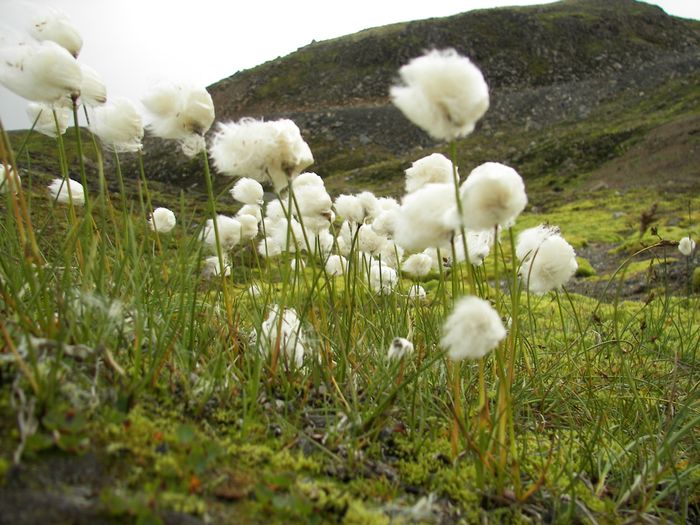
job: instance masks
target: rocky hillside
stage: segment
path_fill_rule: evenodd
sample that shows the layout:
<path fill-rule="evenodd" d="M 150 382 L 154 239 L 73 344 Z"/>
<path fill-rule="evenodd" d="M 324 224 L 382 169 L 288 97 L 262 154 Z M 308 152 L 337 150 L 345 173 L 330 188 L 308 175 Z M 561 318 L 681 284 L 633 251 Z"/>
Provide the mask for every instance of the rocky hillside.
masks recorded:
<path fill-rule="evenodd" d="M 488 159 L 513 164 L 524 176 L 556 190 L 569 183 L 611 184 L 632 165 L 637 174 L 630 181 L 661 181 L 672 170 L 677 188 L 698 184 L 700 147 L 700 22 L 670 17 L 657 7 L 631 0 L 566 0 L 543 6 L 479 10 L 449 17 L 402 23 L 368 30 L 332 40 L 312 43 L 289 55 L 236 74 L 209 87 L 221 121 L 248 116 L 267 118 L 291 117 L 299 125 L 317 160 L 313 167 L 335 191 L 364 187 L 387 193 L 398 192 L 403 170 L 410 162 L 434 149 L 446 150 L 403 117 L 388 101 L 388 92 L 400 66 L 427 49 L 453 47 L 479 64 L 491 88 L 491 108 L 474 134 L 463 141 L 458 151 L 463 172 Z M 147 146 L 147 171 L 149 177 L 191 185 L 201 180 L 199 162 L 186 162 L 174 147 L 153 142 Z M 646 155 L 655 155 L 653 164 L 645 161 Z M 655 141 L 657 135 L 674 139 Z"/>

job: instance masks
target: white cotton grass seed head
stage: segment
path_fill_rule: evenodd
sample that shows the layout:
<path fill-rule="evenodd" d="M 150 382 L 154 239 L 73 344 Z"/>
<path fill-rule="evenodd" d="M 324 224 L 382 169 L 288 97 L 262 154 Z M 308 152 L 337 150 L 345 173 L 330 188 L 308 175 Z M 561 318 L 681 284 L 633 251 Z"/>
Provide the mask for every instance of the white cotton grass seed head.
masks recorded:
<path fill-rule="evenodd" d="M 451 183 L 453 180 L 453 163 L 443 155 L 438 153 L 434 153 L 413 162 L 411 167 L 405 170 L 405 188 L 407 193 L 413 192 L 430 183 Z"/>
<path fill-rule="evenodd" d="M 274 221 L 278 221 L 287 217 L 285 209 L 281 202 L 279 200 L 275 200 L 267 203 L 265 211 L 265 217 Z"/>
<path fill-rule="evenodd" d="M 469 260 L 472 265 L 477 267 L 482 265 L 484 260 L 487 258 L 494 243 L 494 230 L 485 230 L 480 232 L 467 231 L 467 241 Z M 459 261 L 463 260 L 463 248 L 462 239 L 461 235 L 455 238 L 455 243 L 456 253 Z"/>
<path fill-rule="evenodd" d="M 40 6 L 32 4 L 33 15 L 27 28 L 30 35 L 38 41 L 51 41 L 57 44 L 70 53 L 73 57 L 77 57 L 82 49 L 83 41 L 79 32 L 65 12 L 50 6 Z"/>
<path fill-rule="evenodd" d="M 558 227 L 549 225 L 541 224 L 541 225 L 523 230 L 518 236 L 516 246 L 516 256 L 521 261 L 525 261 L 529 259 L 534 255 L 541 244 L 548 238 L 554 235 L 558 235 L 560 231 Z"/>
<path fill-rule="evenodd" d="M 295 216 L 311 217 L 324 216 L 328 222 L 331 218 L 332 208 L 332 199 L 323 186 L 315 185 L 305 185 L 298 188 L 294 185 L 294 197 L 297 203 L 292 203 L 292 211 Z"/>
<path fill-rule="evenodd" d="M 243 215 L 237 215 L 236 218 L 240 225 L 240 231 L 241 241 L 249 241 L 254 239 L 257 235 L 259 230 L 258 225 L 258 221 L 254 216 L 245 214 Z"/>
<path fill-rule="evenodd" d="M 691 256 L 696 246 L 696 242 L 688 236 L 686 236 L 679 241 L 678 248 L 681 254 L 687 257 Z"/>
<path fill-rule="evenodd" d="M 398 282 L 398 275 L 395 269 L 390 267 L 386 264 L 373 259 L 372 258 L 369 274 L 369 282 L 371 289 L 378 293 L 386 295 L 392 293 Z"/>
<path fill-rule="evenodd" d="M 259 285 L 257 283 L 253 283 L 248 287 L 247 291 L 248 295 L 252 298 L 256 298 L 261 296 L 263 292 Z"/>
<path fill-rule="evenodd" d="M 217 215 L 216 221 L 221 248 L 225 251 L 231 251 L 241 240 L 241 223 L 235 218 L 224 215 Z M 202 233 L 202 242 L 215 254 L 217 250 L 216 245 L 216 232 L 214 228 L 214 224 L 212 219 L 208 219 Z"/>
<path fill-rule="evenodd" d="M 30 122 L 34 124 L 34 130 L 44 135 L 54 138 L 57 136 L 57 122 L 58 124 L 58 133 L 63 136 L 72 121 L 72 112 L 69 108 L 60 106 L 53 108 L 47 104 L 39 103 L 29 102 L 27 106 L 27 112 Z M 56 117 L 54 119 L 54 110 Z"/>
<path fill-rule="evenodd" d="M 153 212 L 148 221 L 150 229 L 159 233 L 168 233 L 172 231 L 176 225 L 176 216 L 170 209 L 163 207 L 157 207 Z"/>
<path fill-rule="evenodd" d="M 273 237 L 268 236 L 262 239 L 258 244 L 257 250 L 259 254 L 263 257 L 268 258 L 276 257 L 282 254 L 282 245 Z"/>
<path fill-rule="evenodd" d="M 569 281 L 577 271 L 578 265 L 573 247 L 559 235 L 551 235 L 542 241 L 542 242 L 533 254 L 521 264 L 520 274 L 523 281 L 530 292 L 541 295 L 551 290 L 558 289 Z"/>
<path fill-rule="evenodd" d="M 219 123 L 212 139 L 209 152 L 215 167 L 221 173 L 228 176 L 247 176 L 262 182 L 271 181 L 275 191 L 279 192 L 307 167 L 313 163 L 313 157 L 307 143 L 303 140 L 300 130 L 293 121 L 286 119 L 265 122 L 249 118 L 244 118 L 237 122 Z"/>
<path fill-rule="evenodd" d="M 300 188 L 310 186 L 316 186 L 325 187 L 325 184 L 323 180 L 320 176 L 313 172 L 304 172 L 299 175 L 294 179 L 293 183 L 293 187 L 295 192 Z"/>
<path fill-rule="evenodd" d="M 374 255 L 380 252 L 387 240 L 386 237 L 377 234 L 369 224 L 362 224 L 357 233 L 357 246 L 360 251 L 369 254 Z"/>
<path fill-rule="evenodd" d="M 378 254 L 381 259 L 382 263 L 396 270 L 400 266 L 404 253 L 404 249 L 396 244 L 393 240 L 387 239 Z"/>
<path fill-rule="evenodd" d="M 371 223 L 372 228 L 378 235 L 382 235 L 388 237 L 393 237 L 395 232 L 399 212 L 399 208 L 395 209 L 382 211 Z"/>
<path fill-rule="evenodd" d="M 337 197 L 334 202 L 334 207 L 337 214 L 345 220 L 355 224 L 355 225 L 362 224 L 365 218 L 365 210 L 360 199 L 354 195 L 342 194 Z"/>
<path fill-rule="evenodd" d="M 411 255 L 402 263 L 401 268 L 404 273 L 414 277 L 423 277 L 429 274 L 432 268 L 432 260 L 430 256 L 424 253 L 417 253 Z"/>
<path fill-rule="evenodd" d="M 291 270 L 296 271 L 297 269 L 302 270 L 306 267 L 306 262 L 302 259 L 291 259 L 290 262 L 290 266 Z"/>
<path fill-rule="evenodd" d="M 426 290 L 420 284 L 415 284 L 410 287 L 408 291 L 408 295 L 409 299 L 422 301 L 426 299 L 427 295 Z"/>
<path fill-rule="evenodd" d="M 245 177 L 240 179 L 239 179 L 230 191 L 230 193 L 234 200 L 243 204 L 256 205 L 262 205 L 263 203 L 264 190 L 261 184 L 257 180 Z"/>
<path fill-rule="evenodd" d="M 91 126 L 92 130 L 106 146 L 117 152 L 134 152 L 142 149 L 142 141 L 144 133 L 142 118 L 135 104 L 126 98 L 118 98 L 108 104 L 95 108 Z"/>
<path fill-rule="evenodd" d="M 243 215 L 249 215 L 255 217 L 257 222 L 260 223 L 262 220 L 262 215 L 261 206 L 254 204 L 246 204 L 239 209 L 236 216 L 239 217 Z"/>
<path fill-rule="evenodd" d="M 372 192 L 368 191 L 364 191 L 356 195 L 363 207 L 364 215 L 366 220 L 372 220 L 382 211 L 380 207 L 379 202 L 377 198 Z"/>
<path fill-rule="evenodd" d="M 183 140 L 193 135 L 203 137 L 214 122 L 215 112 L 213 101 L 210 95 L 204 87 L 185 84 L 163 82 L 152 87 L 143 98 L 142 102 L 147 112 L 148 117 L 148 128 L 155 136 L 166 139 Z"/>
<path fill-rule="evenodd" d="M 55 178 L 48 187 L 52 200 L 58 203 L 67 204 L 72 200 L 73 206 L 80 206 L 84 204 L 85 199 L 83 186 L 77 181 L 70 179 Z"/>
<path fill-rule="evenodd" d="M 82 80 L 82 73 L 79 65 L 75 59 L 66 49 L 51 41 L 37 42 L 27 41 L 0 46 L 0 83 L 18 95 L 28 100 L 37 102 L 54 103 L 66 97 L 75 98 L 79 96 Z"/>
<path fill-rule="evenodd" d="M 11 191 L 16 194 L 18 190 L 17 186 L 21 184 L 21 180 L 18 174 L 17 174 L 10 167 L 7 171 L 4 164 L 0 163 L 0 195 Z"/>
<path fill-rule="evenodd" d="M 436 140 L 450 140 L 470 134 L 473 130 L 477 121 L 484 115 L 489 106 L 489 98 L 488 87 L 479 68 L 467 58 L 458 54 L 454 49 L 428 51 L 425 55 L 414 59 L 400 68 L 399 73 L 403 85 L 391 87 L 390 93 L 392 101 L 410 121 L 424 130 Z"/>
<path fill-rule="evenodd" d="M 452 361 L 471 360 L 480 359 L 493 350 L 506 336 L 506 330 L 501 319 L 496 311 L 488 301 L 474 296 L 468 296 L 459 300 L 443 325 L 443 334 L 440 345 L 448 351 L 448 356 Z"/>
<path fill-rule="evenodd" d="M 476 231 L 492 229 L 497 225 L 507 228 L 511 226 L 527 204 L 527 198 L 522 177 L 512 168 L 496 162 L 487 162 L 474 169 L 460 187 L 460 194 L 463 212 L 463 224 L 467 229 Z"/>
<path fill-rule="evenodd" d="M 294 308 L 286 308 L 281 311 L 280 305 L 272 305 L 268 315 L 261 325 L 261 334 L 257 339 L 260 353 L 267 357 L 279 348 L 279 358 L 290 368 L 297 368 L 302 367 L 307 344 L 306 337 L 301 322 Z"/>
<path fill-rule="evenodd" d="M 409 252 L 418 252 L 430 247 L 441 247 L 447 245 L 453 233 L 453 226 L 446 223 L 444 219 L 445 209 L 455 205 L 455 192 L 453 184 L 429 184 L 416 191 L 405 196 L 395 224 L 394 240 Z"/>
<path fill-rule="evenodd" d="M 314 253 L 323 259 L 326 259 L 333 251 L 335 243 L 335 237 L 327 230 L 320 230 L 313 241 L 313 247 Z"/>
<path fill-rule="evenodd" d="M 414 346 L 407 338 L 395 337 L 388 349 L 387 357 L 389 361 L 400 360 L 414 352 Z"/>
<path fill-rule="evenodd" d="M 341 255 L 330 255 L 327 260 L 325 264 L 325 269 L 326 273 L 330 276 L 339 276 L 344 274 L 347 268 L 347 262 L 346 258 Z"/>
<path fill-rule="evenodd" d="M 86 106 L 93 107 L 106 103 L 107 99 L 107 90 L 102 78 L 96 70 L 85 64 L 79 63 L 82 73 L 82 77 L 79 101 Z"/>
<path fill-rule="evenodd" d="M 210 278 L 222 275 L 222 266 L 220 263 L 218 256 L 214 255 L 204 259 L 202 267 L 202 276 L 205 278 Z M 223 257 L 223 276 L 230 276 L 231 272 L 231 264 L 227 257 Z"/>

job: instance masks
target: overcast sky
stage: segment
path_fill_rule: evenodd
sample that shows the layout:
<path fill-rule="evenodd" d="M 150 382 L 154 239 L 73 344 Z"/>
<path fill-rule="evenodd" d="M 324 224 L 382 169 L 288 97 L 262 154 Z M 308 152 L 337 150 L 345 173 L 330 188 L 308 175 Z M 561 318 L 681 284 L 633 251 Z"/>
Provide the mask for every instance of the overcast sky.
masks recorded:
<path fill-rule="evenodd" d="M 350 1 L 318 0 L 251 0 L 247 2 L 222 0 L 38 0 L 33 4 L 54 6 L 66 12 L 83 37 L 84 45 L 79 60 L 99 71 L 103 77 L 110 97 L 125 96 L 138 101 L 148 87 L 161 80 L 187 81 L 206 86 L 241 70 L 287 54 L 315 40 L 323 40 L 390 23 L 451 15 L 473 9 L 509 5 L 543 4 L 549 2 L 540 0 L 429 0 L 425 1 L 354 0 Z M 0 85 L 0 118 L 7 129 L 25 128 L 30 125 L 25 112 L 26 102 Z M 661 6 L 667 13 L 688 18 L 700 19 L 700 0 L 660 0 L 653 3 Z M 0 13 L 3 6 L 7 9 L 15 0 L 0 0 Z M 3 22 L 13 22 L 3 15 Z"/>

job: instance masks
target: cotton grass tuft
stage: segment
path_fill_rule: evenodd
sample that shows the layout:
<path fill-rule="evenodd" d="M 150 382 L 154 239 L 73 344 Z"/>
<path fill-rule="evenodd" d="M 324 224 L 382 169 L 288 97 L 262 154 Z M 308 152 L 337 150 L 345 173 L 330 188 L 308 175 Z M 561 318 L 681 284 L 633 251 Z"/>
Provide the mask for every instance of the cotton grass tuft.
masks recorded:
<path fill-rule="evenodd" d="M 474 296 L 467 296 L 458 301 L 443 326 L 443 336 L 441 340 L 441 346 L 448 351 L 448 356 L 452 361 L 471 360 L 480 359 L 493 350 L 506 335 L 506 330 L 498 314 L 488 301 Z"/>
<path fill-rule="evenodd" d="M 444 50 L 433 50 L 401 67 L 399 73 L 403 84 L 391 88 L 390 93 L 392 101 L 404 114 L 409 119 L 437 140 L 450 140 L 467 135 L 473 131 L 476 123 L 484 114 L 489 106 L 488 87 L 479 68 L 467 58 L 458 54 L 453 48 Z"/>

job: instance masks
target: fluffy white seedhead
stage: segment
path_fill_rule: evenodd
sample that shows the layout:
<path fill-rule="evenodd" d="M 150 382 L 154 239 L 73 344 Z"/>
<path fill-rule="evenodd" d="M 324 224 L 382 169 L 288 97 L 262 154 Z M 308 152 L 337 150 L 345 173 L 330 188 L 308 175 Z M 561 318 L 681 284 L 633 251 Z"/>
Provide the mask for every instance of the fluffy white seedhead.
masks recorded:
<path fill-rule="evenodd" d="M 219 235 L 219 240 L 223 251 L 231 251 L 241 240 L 241 223 L 235 218 L 222 215 L 217 215 L 216 221 Z M 214 254 L 217 250 L 216 245 L 216 238 L 215 231 L 212 219 L 208 219 L 202 233 L 202 241 Z"/>
<path fill-rule="evenodd" d="M 293 204 L 292 209 L 295 216 L 312 217 L 323 216 L 328 224 L 330 224 L 332 209 L 332 199 L 326 191 L 324 186 L 316 185 L 304 185 L 297 187 L 295 183 L 294 188 L 294 195 L 297 205 Z"/>
<path fill-rule="evenodd" d="M 142 100 L 149 117 L 148 128 L 156 136 L 166 139 L 182 140 L 191 135 L 203 136 L 209 129 L 213 123 L 215 116 L 213 100 L 205 88 L 183 84 L 169 83 L 162 83 L 150 89 Z"/>
<path fill-rule="evenodd" d="M 369 224 L 363 224 L 359 229 L 357 235 L 357 246 L 360 251 L 368 254 L 375 255 L 380 252 L 387 241 L 386 237 L 377 234 Z"/>
<path fill-rule="evenodd" d="M 401 67 L 399 72 L 403 85 L 393 86 L 390 91 L 393 103 L 403 112 L 406 117 L 433 137 L 440 140 L 450 140 L 467 135 L 473 131 L 476 123 L 485 113 L 489 106 L 488 87 L 479 68 L 467 58 L 458 54 L 453 48 L 444 50 L 433 50 Z"/>
<path fill-rule="evenodd" d="M 409 288 L 408 295 L 409 298 L 415 300 L 419 300 L 421 301 L 426 299 L 427 295 L 425 289 L 421 285 L 415 284 Z"/>
<path fill-rule="evenodd" d="M 50 137 L 57 137 L 57 122 L 58 124 L 58 131 L 62 136 L 67 129 L 72 119 L 72 113 L 70 109 L 66 107 L 57 107 L 53 108 L 46 104 L 30 102 L 27 107 L 27 115 L 32 123 L 36 122 L 34 125 L 34 130 Z M 56 115 L 56 119 L 54 119 L 54 110 Z"/>
<path fill-rule="evenodd" d="M 265 211 L 265 218 L 274 221 L 278 221 L 286 218 L 286 213 L 283 205 L 279 200 L 275 200 L 267 203 Z"/>
<path fill-rule="evenodd" d="M 269 258 L 279 256 L 282 252 L 282 245 L 274 238 L 269 236 L 262 239 L 258 245 L 257 249 L 259 254 L 264 257 Z"/>
<path fill-rule="evenodd" d="M 333 251 L 335 242 L 335 238 L 327 229 L 319 231 L 315 238 L 309 239 L 313 244 L 313 249 L 315 254 L 321 257 L 321 259 L 326 259 Z"/>
<path fill-rule="evenodd" d="M 372 221 L 382 210 L 380 206 L 379 201 L 373 193 L 369 191 L 364 191 L 356 195 L 363 207 L 365 219 Z"/>
<path fill-rule="evenodd" d="M 254 283 L 249 286 L 247 290 L 246 290 L 248 295 L 252 298 L 256 298 L 261 296 L 263 292 L 259 285 L 256 283 Z"/>
<path fill-rule="evenodd" d="M 21 180 L 18 174 L 17 174 L 10 168 L 7 172 L 4 165 L 0 163 L 0 193 L 5 193 L 10 192 L 17 193 L 18 187 L 21 183 Z"/>
<path fill-rule="evenodd" d="M 527 198 L 523 181 L 521 177 L 514 169 L 499 163 L 487 162 L 474 169 L 461 186 L 460 191 L 463 213 L 463 222 L 466 229 L 475 231 L 492 229 L 497 225 L 504 227 L 510 227 L 527 204 Z"/>
<path fill-rule="evenodd" d="M 290 267 L 293 271 L 297 270 L 297 266 L 300 270 L 303 270 L 306 266 L 306 262 L 302 259 L 291 259 L 290 262 Z"/>
<path fill-rule="evenodd" d="M 403 258 L 404 253 L 404 249 L 396 244 L 393 240 L 387 240 L 383 245 L 378 255 L 381 259 L 382 263 L 394 269 L 398 269 Z"/>
<path fill-rule="evenodd" d="M 242 215 L 237 215 L 236 219 L 240 224 L 241 237 L 241 241 L 249 241 L 253 239 L 257 236 L 259 230 L 258 227 L 258 222 L 256 218 L 251 215 L 244 214 Z"/>
<path fill-rule="evenodd" d="M 243 204 L 254 205 L 262 205 L 264 192 L 262 185 L 256 180 L 245 177 L 238 180 L 231 190 L 230 193 L 233 199 Z"/>
<path fill-rule="evenodd" d="M 46 6 L 42 6 L 42 8 L 34 7 L 35 11 L 28 28 L 30 35 L 38 41 L 51 41 L 57 44 L 69 52 L 73 57 L 77 57 L 83 45 L 82 37 L 65 13 L 55 8 Z"/>
<path fill-rule="evenodd" d="M 62 47 L 52 41 L 36 42 L 27 41 L 16 44 L 5 45 L 0 48 L 0 83 L 18 95 L 29 100 L 39 102 L 54 103 L 65 97 L 75 98 L 79 96 L 82 82 L 82 74 L 80 66 L 72 55 Z"/>
<path fill-rule="evenodd" d="M 209 256 L 203 261 L 202 274 L 204 278 L 211 278 L 222 274 L 222 268 L 218 256 Z M 228 277 L 231 273 L 231 264 L 227 257 L 223 257 L 223 275 Z"/>
<path fill-rule="evenodd" d="M 105 145 L 118 152 L 130 152 L 139 151 L 142 147 L 142 142 L 144 131 L 142 119 L 136 107 L 129 99 L 119 98 L 108 104 L 95 108 L 94 115 L 90 125 L 93 131 Z"/>
<path fill-rule="evenodd" d="M 84 190 L 82 185 L 78 182 L 71 179 L 67 179 L 55 178 L 48 187 L 52 200 L 59 203 L 67 204 L 72 200 L 73 206 L 80 206 L 84 204 Z"/>
<path fill-rule="evenodd" d="M 356 195 L 350 195 L 344 194 L 338 196 L 335 200 L 334 205 L 336 213 L 342 218 L 355 224 L 363 224 L 365 217 L 365 210 L 361 200 Z"/>
<path fill-rule="evenodd" d="M 536 294 L 543 294 L 551 290 L 560 288 L 574 275 L 578 267 L 574 249 L 560 235 L 552 235 L 543 240 L 535 252 L 522 263 L 520 273 L 522 279 L 529 291 Z"/>
<path fill-rule="evenodd" d="M 474 296 L 469 296 L 461 299 L 457 302 L 453 311 L 443 325 L 443 336 L 441 340 L 441 346 L 448 351 L 449 358 L 454 361 L 460 361 L 466 359 L 473 360 L 482 358 L 495 348 L 506 335 L 506 330 L 499 315 L 489 302 Z"/>
<path fill-rule="evenodd" d="M 327 260 L 325 265 L 325 269 L 326 273 L 330 276 L 336 276 L 343 275 L 347 269 L 348 264 L 346 258 L 340 255 L 330 255 Z"/>
<path fill-rule="evenodd" d="M 400 208 L 400 204 L 397 200 L 392 197 L 380 197 L 377 201 L 381 211 L 388 211 L 397 210 Z"/>
<path fill-rule="evenodd" d="M 294 218 L 290 222 L 285 219 L 273 222 L 271 222 L 266 219 L 264 220 L 265 232 L 268 238 L 273 240 L 276 244 L 280 246 L 282 251 L 287 251 L 294 253 L 298 248 L 303 249 L 306 247 L 304 233 L 300 223 Z"/>
<path fill-rule="evenodd" d="M 325 187 L 325 183 L 321 177 L 315 173 L 311 172 L 304 172 L 299 175 L 294 179 L 293 184 L 294 190 L 295 192 L 299 189 L 303 187 L 310 186 L 316 186 Z"/>
<path fill-rule="evenodd" d="M 426 248 L 422 253 L 426 254 L 431 258 L 432 264 L 431 268 L 433 272 L 440 272 L 440 266 L 447 268 L 451 266 L 451 260 L 448 254 L 448 250 L 442 249 L 439 254 L 437 248 Z"/>
<path fill-rule="evenodd" d="M 454 186 L 450 184 L 428 184 L 422 188 L 405 196 L 395 224 L 394 240 L 409 252 L 418 252 L 430 247 L 441 247 L 447 245 L 453 233 L 453 227 L 444 221 L 445 209 L 455 205 L 455 195 Z"/>
<path fill-rule="evenodd" d="M 261 182 L 270 181 L 278 192 L 285 188 L 294 178 L 313 162 L 313 157 L 308 146 L 301 136 L 299 128 L 290 120 L 285 119 L 267 122 L 244 118 L 237 122 L 219 123 L 217 130 L 212 139 L 210 153 L 216 169 L 224 175 L 233 176 L 245 176 L 253 178 Z"/>
<path fill-rule="evenodd" d="M 298 368 L 302 366 L 306 349 L 306 337 L 300 320 L 294 308 L 286 308 L 280 313 L 280 305 L 273 305 L 266 320 L 261 324 L 261 333 L 257 340 L 260 352 L 265 356 L 269 356 L 279 348 L 279 357 L 289 368 Z"/>
<path fill-rule="evenodd" d="M 82 74 L 82 79 L 80 93 L 80 102 L 87 106 L 94 107 L 106 103 L 107 99 L 107 90 L 101 76 L 92 68 L 84 64 L 79 63 Z"/>
<path fill-rule="evenodd" d="M 397 219 L 399 214 L 399 208 L 395 209 L 382 211 L 371 223 L 372 228 L 378 235 L 382 235 L 388 237 L 393 237 L 395 232 Z"/>
<path fill-rule="evenodd" d="M 243 215 L 249 215 L 254 217 L 259 224 L 262 220 L 261 206 L 254 204 L 246 204 L 239 209 L 236 216 L 239 217 Z"/>
<path fill-rule="evenodd" d="M 691 255 L 695 248 L 696 244 L 694 240 L 687 236 L 688 237 L 684 237 L 679 241 L 678 248 L 681 254 L 687 257 Z"/>
<path fill-rule="evenodd" d="M 412 353 L 414 349 L 413 344 L 409 340 L 400 337 L 396 337 L 392 342 L 389 348 L 387 357 L 389 361 L 395 360 L 399 360 Z"/>
<path fill-rule="evenodd" d="M 398 281 L 398 275 L 395 269 L 385 264 L 373 259 L 371 263 L 369 274 L 369 283 L 372 289 L 373 290 L 381 294 L 388 294 L 392 293 Z"/>
<path fill-rule="evenodd" d="M 530 228 L 523 231 L 519 234 L 516 245 L 516 256 L 521 262 L 529 259 L 534 255 L 541 244 L 548 238 L 554 235 L 558 235 L 560 231 L 558 227 L 543 224 L 536 227 Z"/>
<path fill-rule="evenodd" d="M 407 274 L 416 277 L 423 277 L 431 272 L 433 262 L 431 257 L 424 253 L 417 253 L 409 256 L 401 265 L 402 271 Z"/>
<path fill-rule="evenodd" d="M 405 184 L 406 192 L 410 193 L 415 191 L 430 183 L 451 183 L 453 180 L 453 163 L 443 155 L 438 153 L 433 153 L 414 162 L 411 167 L 405 170 L 406 179 Z"/>
<path fill-rule="evenodd" d="M 489 254 L 494 242 L 494 230 L 486 230 L 478 232 L 467 231 L 467 241 L 469 260 L 472 265 L 476 266 L 480 266 Z M 463 261 L 463 244 L 461 235 L 455 238 L 455 247 L 458 261 Z"/>
<path fill-rule="evenodd" d="M 304 229 L 307 233 L 307 236 L 314 237 L 327 233 L 334 217 L 334 213 L 331 211 L 330 213 L 317 216 L 302 216 Z"/>
<path fill-rule="evenodd" d="M 174 212 L 167 208 L 163 207 L 159 207 L 154 210 L 152 215 L 148 222 L 151 229 L 160 233 L 168 233 L 173 230 L 176 224 L 176 218 Z"/>

